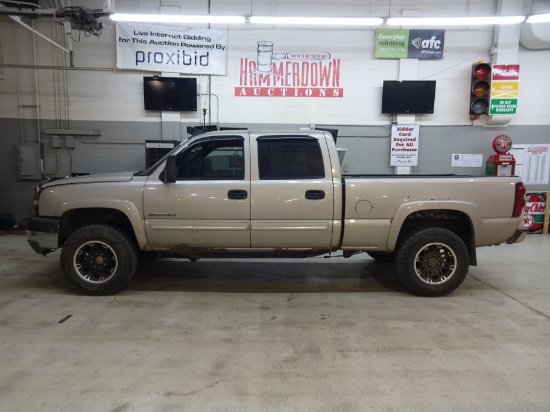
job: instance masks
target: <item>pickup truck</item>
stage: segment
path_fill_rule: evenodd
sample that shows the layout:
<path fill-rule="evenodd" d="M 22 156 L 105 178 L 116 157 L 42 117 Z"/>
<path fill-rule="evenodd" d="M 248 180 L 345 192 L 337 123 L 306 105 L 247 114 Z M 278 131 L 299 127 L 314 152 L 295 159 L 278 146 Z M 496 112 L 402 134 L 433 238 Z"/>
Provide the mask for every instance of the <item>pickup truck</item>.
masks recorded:
<path fill-rule="evenodd" d="M 525 201 L 525 187 L 517 177 L 433 175 L 342 175 L 337 149 L 330 133 L 322 131 L 256 132 L 243 130 L 208 133 L 188 138 L 151 168 L 135 173 L 102 174 L 58 179 L 40 185 L 35 196 L 36 215 L 27 221 L 28 242 L 37 253 L 45 254 L 62 247 L 60 258 L 62 270 L 69 283 L 85 294 L 101 295 L 119 292 L 131 281 L 141 256 L 156 254 L 195 260 L 206 257 L 307 257 L 341 251 L 344 258 L 364 251 L 377 261 L 394 261 L 397 276 L 411 293 L 424 296 L 442 296 L 456 289 L 466 277 L 470 265 L 476 265 L 476 247 L 523 241 L 525 234 L 521 219 Z"/>

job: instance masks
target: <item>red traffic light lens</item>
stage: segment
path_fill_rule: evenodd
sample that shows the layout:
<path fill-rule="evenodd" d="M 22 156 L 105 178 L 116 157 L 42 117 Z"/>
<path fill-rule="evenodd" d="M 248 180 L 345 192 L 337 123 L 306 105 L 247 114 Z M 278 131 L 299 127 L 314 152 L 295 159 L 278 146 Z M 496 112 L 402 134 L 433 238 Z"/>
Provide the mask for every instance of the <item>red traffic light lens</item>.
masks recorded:
<path fill-rule="evenodd" d="M 473 75 L 476 79 L 480 80 L 485 78 L 490 74 L 491 70 L 490 66 L 487 64 L 478 64 L 480 65 L 476 65 L 473 69 Z"/>

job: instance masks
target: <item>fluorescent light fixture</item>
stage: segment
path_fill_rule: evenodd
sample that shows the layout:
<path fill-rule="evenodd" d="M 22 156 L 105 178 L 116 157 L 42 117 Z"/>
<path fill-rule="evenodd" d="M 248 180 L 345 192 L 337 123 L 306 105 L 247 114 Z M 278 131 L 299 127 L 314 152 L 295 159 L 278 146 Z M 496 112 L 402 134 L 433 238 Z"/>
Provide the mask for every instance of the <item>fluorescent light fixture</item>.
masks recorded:
<path fill-rule="evenodd" d="M 393 17 L 386 20 L 376 17 L 293 17 L 265 16 L 250 16 L 249 21 L 253 24 L 280 25 L 292 25 L 349 26 L 378 26 L 384 24 L 391 26 L 442 26 L 461 25 L 465 26 L 478 25 L 518 24 L 525 20 L 525 16 L 497 16 L 475 17 Z M 247 19 L 243 16 L 198 15 L 149 14 L 114 13 L 109 17 L 114 21 L 158 23 L 201 23 L 224 24 L 244 24 Z M 526 21 L 530 23 L 543 22 L 550 22 L 550 14 L 531 15 Z"/>
<path fill-rule="evenodd" d="M 550 22 L 550 14 L 546 13 L 548 14 L 543 14 L 533 15 L 529 16 L 526 21 L 528 23 L 535 23 L 546 22 Z"/>
<path fill-rule="evenodd" d="M 182 15 L 160 14 L 137 14 L 115 13 L 110 16 L 110 18 L 115 21 L 139 22 L 158 23 L 209 23 L 232 24 L 240 24 L 245 23 L 245 16 L 230 16 L 208 15 Z"/>
<path fill-rule="evenodd" d="M 267 16 L 250 16 L 250 23 L 255 24 L 268 24 L 275 25 L 273 24 L 290 25 L 324 25 L 347 26 L 375 26 L 383 24 L 383 18 L 354 18 L 324 17 L 289 17 Z"/>
<path fill-rule="evenodd" d="M 388 25 L 399 25 L 404 26 L 408 25 L 421 26 L 438 26 L 442 27 L 452 25 L 462 25 L 466 26 L 477 25 L 490 25 L 513 24 L 519 24 L 525 20 L 525 16 L 488 16 L 484 17 L 409 17 L 389 18 L 387 22 Z"/>

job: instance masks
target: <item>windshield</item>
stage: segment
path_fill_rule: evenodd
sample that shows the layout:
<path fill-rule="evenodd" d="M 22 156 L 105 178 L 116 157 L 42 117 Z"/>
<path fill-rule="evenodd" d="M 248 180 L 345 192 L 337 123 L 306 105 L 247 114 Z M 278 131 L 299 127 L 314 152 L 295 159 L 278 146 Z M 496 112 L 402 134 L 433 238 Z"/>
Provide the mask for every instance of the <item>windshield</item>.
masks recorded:
<path fill-rule="evenodd" d="M 135 176 L 149 176 L 159 165 L 160 164 L 164 162 L 168 155 L 172 154 L 175 151 L 183 144 L 184 144 L 191 138 L 187 138 L 184 140 L 170 151 L 158 161 L 147 169 L 144 169 L 133 174 Z"/>

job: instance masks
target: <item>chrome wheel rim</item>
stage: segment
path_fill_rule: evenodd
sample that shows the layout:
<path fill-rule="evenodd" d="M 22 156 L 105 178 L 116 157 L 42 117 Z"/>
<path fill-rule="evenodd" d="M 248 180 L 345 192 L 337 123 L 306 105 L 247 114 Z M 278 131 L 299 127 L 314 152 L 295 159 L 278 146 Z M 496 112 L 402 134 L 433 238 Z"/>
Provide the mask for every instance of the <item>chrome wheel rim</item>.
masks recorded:
<path fill-rule="evenodd" d="M 76 272 L 84 281 L 95 284 L 101 284 L 109 281 L 115 274 L 118 266 L 118 262 L 116 254 L 112 248 L 106 243 L 98 241 L 90 241 L 81 245 L 74 254 L 73 265 Z"/>
<path fill-rule="evenodd" d="M 415 272 L 418 278 L 423 282 L 431 285 L 444 283 L 450 279 L 456 271 L 457 263 L 457 259 L 455 253 L 449 246 L 442 243 L 429 243 L 419 250 L 415 257 Z"/>

